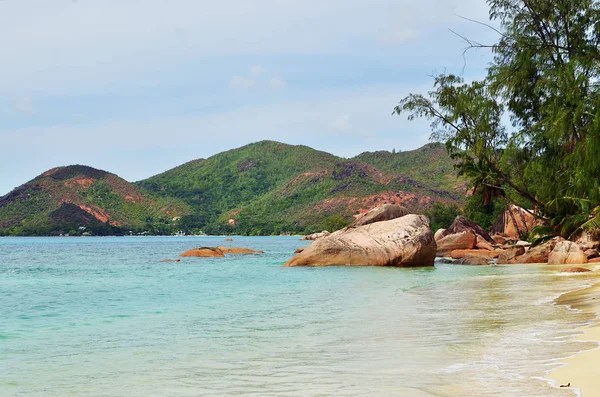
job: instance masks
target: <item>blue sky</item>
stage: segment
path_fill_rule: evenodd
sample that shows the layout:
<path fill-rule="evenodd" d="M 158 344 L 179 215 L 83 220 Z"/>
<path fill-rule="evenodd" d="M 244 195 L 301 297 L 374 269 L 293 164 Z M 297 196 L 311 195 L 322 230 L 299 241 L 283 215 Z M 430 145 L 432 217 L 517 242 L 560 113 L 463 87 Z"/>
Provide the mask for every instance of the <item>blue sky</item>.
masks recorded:
<path fill-rule="evenodd" d="M 490 53 L 471 51 L 463 58 L 464 43 L 449 30 L 489 42 L 496 40 L 491 30 L 461 19 L 459 15 L 486 22 L 488 9 L 484 0 L 287 0 L 219 0 L 1 0 L 0 5 L 0 187 L 0 196 L 55 165 L 84 164 L 113 172 L 131 181 L 137 181 L 191 160 L 264 139 L 307 145 L 348 158 L 368 150 L 412 150 L 427 143 L 430 130 L 427 121 L 408 122 L 405 117 L 390 116 L 395 103 L 409 93 L 424 93 L 431 88 L 431 75 L 437 72 L 461 73 L 468 79 L 483 77 Z"/>

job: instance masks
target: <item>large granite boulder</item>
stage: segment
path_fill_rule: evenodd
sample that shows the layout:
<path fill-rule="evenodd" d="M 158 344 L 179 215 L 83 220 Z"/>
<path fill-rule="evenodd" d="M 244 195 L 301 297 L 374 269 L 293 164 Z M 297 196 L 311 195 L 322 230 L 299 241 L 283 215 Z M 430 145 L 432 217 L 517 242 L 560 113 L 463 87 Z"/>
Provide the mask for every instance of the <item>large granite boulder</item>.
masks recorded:
<path fill-rule="evenodd" d="M 464 216 L 457 216 L 450 227 L 446 229 L 443 235 L 446 236 L 463 232 L 469 231 L 476 235 L 481 236 L 483 239 L 492 244 L 495 244 L 495 242 L 489 234 L 489 233 L 475 223 L 469 220 Z"/>
<path fill-rule="evenodd" d="M 475 248 L 476 242 L 476 235 L 472 231 L 468 230 L 453 234 L 448 235 L 444 237 L 437 241 L 437 256 L 448 256 L 452 251 L 459 250 L 470 250 Z"/>
<path fill-rule="evenodd" d="M 490 264 L 490 260 L 488 258 L 476 256 L 466 256 L 468 257 L 461 258 L 454 262 L 454 264 L 459 265 L 484 266 L 488 265 Z"/>
<path fill-rule="evenodd" d="M 548 260 L 548 264 L 584 264 L 588 263 L 588 259 L 584 252 L 579 245 L 573 242 L 569 241 L 561 241 L 556 244 L 552 251 L 549 255 Z"/>
<path fill-rule="evenodd" d="M 498 258 L 497 264 L 506 264 L 511 263 L 512 260 L 520 256 L 524 255 L 526 251 L 525 247 L 521 246 L 514 246 L 514 247 L 501 251 L 501 252 Z"/>
<path fill-rule="evenodd" d="M 436 244 L 429 226 L 427 216 L 410 214 L 405 216 L 391 220 L 378 222 L 362 226 L 345 228 L 326 237 L 314 241 L 301 252 L 286 262 L 284 266 L 317 266 L 340 265 L 373 266 L 395 266 L 402 267 L 433 266 L 436 252 Z"/>
<path fill-rule="evenodd" d="M 499 257 L 500 252 L 496 251 L 492 251 L 476 249 L 466 249 L 464 250 L 457 250 L 451 251 L 450 255 L 453 259 L 457 259 L 471 257 L 476 257 L 488 259 L 494 259 Z"/>
<path fill-rule="evenodd" d="M 445 233 L 446 229 L 441 228 L 436 231 L 434 235 L 434 240 L 435 238 L 436 242 L 438 241 L 445 236 Z"/>
<path fill-rule="evenodd" d="M 329 236 L 331 233 L 327 231 L 321 231 L 323 232 L 319 232 L 304 236 L 299 240 L 308 240 L 312 241 L 316 240 L 320 238 Z"/>
<path fill-rule="evenodd" d="M 546 263 L 547 263 L 550 254 L 554 248 L 559 242 L 564 241 L 564 239 L 560 237 L 556 237 L 552 239 L 536 246 L 530 247 L 525 254 L 510 259 L 507 263 L 514 264 Z"/>
<path fill-rule="evenodd" d="M 538 223 L 532 213 L 520 207 L 511 205 L 512 216 L 508 209 L 499 215 L 492 226 L 492 232 L 500 234 L 510 239 L 520 239 L 521 235 L 527 233 L 533 229 Z"/>
<path fill-rule="evenodd" d="M 350 225 L 353 226 L 360 226 L 374 223 L 378 222 L 391 220 L 410 214 L 410 211 L 403 207 L 393 204 L 385 204 L 380 206 L 376 207 L 361 215 Z"/>
<path fill-rule="evenodd" d="M 493 244 L 485 240 L 482 236 L 478 235 L 476 237 L 476 248 L 481 250 L 494 251 L 495 248 Z"/>

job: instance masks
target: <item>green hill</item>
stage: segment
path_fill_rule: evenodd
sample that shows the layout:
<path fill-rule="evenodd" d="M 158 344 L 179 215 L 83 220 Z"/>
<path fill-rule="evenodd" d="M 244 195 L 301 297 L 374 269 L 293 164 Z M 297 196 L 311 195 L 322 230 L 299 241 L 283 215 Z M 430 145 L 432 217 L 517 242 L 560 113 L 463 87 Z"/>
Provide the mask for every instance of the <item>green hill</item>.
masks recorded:
<path fill-rule="evenodd" d="M 352 216 L 383 202 L 402 204 L 416 211 L 424 211 L 435 202 L 460 203 L 463 195 L 454 185 L 459 185 L 453 173 L 451 159 L 437 146 L 427 146 L 417 151 L 394 154 L 387 152 L 366 153 L 349 160 L 303 146 L 293 146 L 271 141 L 262 141 L 204 159 L 193 161 L 138 183 L 140 187 L 162 196 L 180 199 L 192 207 L 192 215 L 182 217 L 179 227 L 186 231 L 201 230 L 213 234 L 260 234 L 303 233 L 328 228 L 338 227 L 352 220 Z M 431 177 L 436 172 L 444 172 L 441 176 Z M 411 168 L 421 168 L 417 172 Z"/>
<path fill-rule="evenodd" d="M 445 146 L 441 143 L 432 143 L 415 150 L 393 153 L 386 151 L 366 152 L 356 156 L 353 160 L 367 163 L 387 173 L 403 175 L 416 180 L 425 181 L 431 186 L 442 189 L 449 190 L 453 190 L 464 193 L 466 186 L 466 181 L 461 179 L 457 179 L 453 161 L 447 153 Z"/>
<path fill-rule="evenodd" d="M 0 235 L 50 235 L 64 233 L 81 234 L 83 230 L 96 234 L 117 234 L 130 231 L 168 234 L 181 230 L 189 233 L 203 231 L 210 234 L 259 234 L 302 233 L 339 228 L 352 221 L 354 216 L 382 203 L 396 203 L 421 213 L 437 202 L 463 204 L 465 184 L 456 178 L 451 160 L 442 145 L 432 144 L 413 151 L 396 153 L 382 151 L 362 154 L 352 159 L 345 159 L 304 146 L 294 146 L 271 141 L 262 141 L 218 154 L 206 159 L 195 160 L 145 180 L 132 184 L 111 173 L 80 165 L 52 169 L 0 198 Z"/>
<path fill-rule="evenodd" d="M 51 169 L 0 198 L 0 235 L 40 235 L 77 234 L 88 233 L 97 235 L 118 234 L 133 231 L 170 232 L 175 219 L 190 212 L 188 206 L 179 201 L 163 197 L 155 197 L 144 192 L 134 185 L 113 174 L 86 166 L 77 165 Z"/>

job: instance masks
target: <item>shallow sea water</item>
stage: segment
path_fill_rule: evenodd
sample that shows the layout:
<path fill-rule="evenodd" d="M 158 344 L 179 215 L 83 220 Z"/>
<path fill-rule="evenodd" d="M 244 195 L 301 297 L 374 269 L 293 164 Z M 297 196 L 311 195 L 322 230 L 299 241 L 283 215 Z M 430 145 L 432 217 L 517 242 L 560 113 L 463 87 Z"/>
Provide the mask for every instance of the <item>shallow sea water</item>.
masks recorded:
<path fill-rule="evenodd" d="M 562 358 L 592 345 L 569 341 L 591 317 L 552 303 L 559 294 L 591 284 L 590 275 L 563 277 L 548 266 L 511 266 L 479 267 L 440 265 L 433 268 L 407 269 L 359 267 L 285 268 L 281 266 L 297 248 L 307 244 L 294 237 L 235 237 L 231 244 L 222 237 L 113 237 L 107 238 L 0 238 L 0 396 L 408 396 L 574 396 L 573 391 L 551 388 L 543 376 Z M 160 263 L 192 247 L 228 245 L 264 250 L 266 255 L 217 258 L 184 258 L 180 263 Z"/>

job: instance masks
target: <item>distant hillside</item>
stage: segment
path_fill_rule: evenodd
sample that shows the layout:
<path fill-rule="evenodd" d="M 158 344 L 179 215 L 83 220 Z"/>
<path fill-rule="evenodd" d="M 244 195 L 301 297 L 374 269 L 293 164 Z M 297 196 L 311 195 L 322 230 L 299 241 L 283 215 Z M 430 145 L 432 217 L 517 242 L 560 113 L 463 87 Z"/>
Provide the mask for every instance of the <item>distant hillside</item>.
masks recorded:
<path fill-rule="evenodd" d="M 354 216 L 382 203 L 397 203 L 417 212 L 423 212 L 436 202 L 463 204 L 465 183 L 456 178 L 453 163 L 440 144 L 431 144 L 413 151 L 393 153 L 383 151 L 364 153 L 352 159 L 345 159 L 304 146 L 294 146 L 271 141 L 262 141 L 218 154 L 206 159 L 195 160 L 145 180 L 132 184 L 111 173 L 80 165 L 52 169 L 19 187 L 0 199 L 0 235 L 46 235 L 89 232 L 93 234 L 117 234 L 130 231 L 166 234 L 181 230 L 190 233 L 202 231 L 211 234 L 256 234 L 305 233 L 327 229 L 337 229 L 352 221 Z"/>
<path fill-rule="evenodd" d="M 140 187 L 163 197 L 180 199 L 192 207 L 192 215 L 182 217 L 180 228 L 189 231 L 201 229 L 208 233 L 260 234 L 301 233 L 339 226 L 351 221 L 353 215 L 367 210 L 380 203 L 391 202 L 404 205 L 416 211 L 423 211 L 436 201 L 461 204 L 463 192 L 452 168 L 452 162 L 443 149 L 437 145 L 429 145 L 419 150 L 394 154 L 387 152 L 366 153 L 349 160 L 303 146 L 293 146 L 271 141 L 262 141 L 200 160 L 193 161 L 138 183 Z"/>
<path fill-rule="evenodd" d="M 70 233 L 74 234 L 89 233 L 98 235 L 119 234 L 130 231 L 149 231 L 171 230 L 173 219 L 189 213 L 188 206 L 173 199 L 152 197 L 135 186 L 113 174 L 86 166 L 76 165 L 51 169 L 0 198 L 0 235 L 54 235 Z"/>
<path fill-rule="evenodd" d="M 410 178 L 421 181 L 426 181 L 430 186 L 442 189 L 464 192 L 466 185 L 465 181 L 461 179 L 457 179 L 453 161 L 447 153 L 445 146 L 441 143 L 432 143 L 415 150 L 402 152 L 392 153 L 387 151 L 367 152 L 360 154 L 351 160 L 368 163 L 387 173 L 403 175 Z"/>

